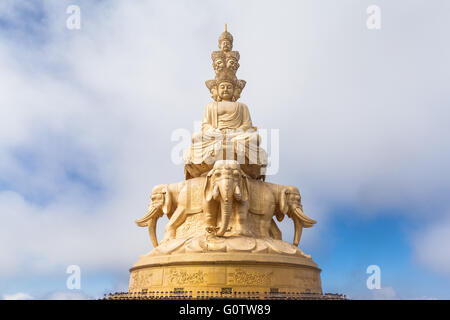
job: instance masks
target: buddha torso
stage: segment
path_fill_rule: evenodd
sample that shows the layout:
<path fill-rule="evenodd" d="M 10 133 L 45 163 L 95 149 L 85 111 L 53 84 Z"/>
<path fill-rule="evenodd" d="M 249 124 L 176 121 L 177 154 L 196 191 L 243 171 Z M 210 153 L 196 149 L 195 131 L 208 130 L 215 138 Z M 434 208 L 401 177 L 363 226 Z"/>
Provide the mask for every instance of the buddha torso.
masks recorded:
<path fill-rule="evenodd" d="M 202 131 L 205 132 L 216 129 L 220 130 L 224 129 L 233 130 L 239 129 L 246 130 L 252 127 L 251 119 L 246 105 L 242 103 L 227 101 L 221 101 L 219 102 L 211 102 L 206 106 L 202 123 Z"/>
<path fill-rule="evenodd" d="M 234 113 L 236 110 L 238 106 L 238 104 L 237 102 L 225 101 L 220 101 L 222 102 L 218 102 L 218 111 L 217 109 L 218 115 L 219 117 L 223 115 L 230 114 Z"/>

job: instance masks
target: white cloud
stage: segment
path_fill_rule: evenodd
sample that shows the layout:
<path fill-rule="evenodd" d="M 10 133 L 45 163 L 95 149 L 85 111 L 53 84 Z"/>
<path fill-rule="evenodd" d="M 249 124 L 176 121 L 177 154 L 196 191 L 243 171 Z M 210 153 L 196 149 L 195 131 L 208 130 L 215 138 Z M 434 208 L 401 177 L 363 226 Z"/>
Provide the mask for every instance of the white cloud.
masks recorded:
<path fill-rule="evenodd" d="M 55 292 L 51 294 L 48 296 L 48 300 L 86 300 L 91 299 L 91 298 L 83 293 L 72 292 L 68 292 L 66 291 L 64 292 Z"/>
<path fill-rule="evenodd" d="M 46 295 L 45 299 L 50 300 L 85 300 L 92 299 L 92 298 L 82 292 L 59 291 L 56 291 Z M 4 300 L 32 300 L 37 298 L 35 297 L 34 297 L 27 293 L 19 292 L 18 293 L 10 294 L 4 294 L 3 297 Z"/>
<path fill-rule="evenodd" d="M 391 287 L 382 287 L 384 288 L 376 289 L 375 289 L 371 291 L 372 295 L 372 299 L 377 300 L 393 300 L 398 299 L 398 297 L 396 291 Z"/>
<path fill-rule="evenodd" d="M 18 292 L 20 293 L 8 294 L 3 295 L 3 299 L 6 300 L 30 300 L 34 299 L 32 296 L 26 293 Z"/>
<path fill-rule="evenodd" d="M 445 218 L 437 221 L 428 226 L 424 226 L 423 230 L 419 231 L 415 234 L 414 243 L 415 246 L 416 258 L 419 262 L 437 272 L 448 275 L 450 276 L 450 215 Z"/>

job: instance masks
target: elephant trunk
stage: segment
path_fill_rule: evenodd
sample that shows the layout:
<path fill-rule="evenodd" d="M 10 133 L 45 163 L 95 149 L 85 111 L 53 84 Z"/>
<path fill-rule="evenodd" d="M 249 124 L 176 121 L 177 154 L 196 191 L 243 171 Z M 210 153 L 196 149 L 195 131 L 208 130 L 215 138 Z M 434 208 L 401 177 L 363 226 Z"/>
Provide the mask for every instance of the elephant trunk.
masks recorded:
<path fill-rule="evenodd" d="M 149 235 L 153 244 L 155 248 L 158 246 L 158 242 L 156 234 L 156 229 L 157 221 L 163 214 L 162 210 L 160 205 L 151 205 L 149 209 L 147 214 L 142 218 L 135 221 L 138 226 L 143 227 L 148 227 Z"/>
<path fill-rule="evenodd" d="M 233 197 L 234 190 L 233 185 L 233 179 L 224 178 L 216 182 L 215 188 L 218 188 L 221 198 L 222 201 L 232 201 Z"/>
<path fill-rule="evenodd" d="M 161 214 L 161 206 L 159 205 L 151 205 L 148 210 L 146 215 L 143 217 L 135 221 L 136 224 L 141 227 L 145 227 L 148 226 L 149 221 L 154 218 L 159 218 L 159 217 Z"/>
<path fill-rule="evenodd" d="M 228 200 L 222 199 L 221 204 L 221 215 L 222 221 L 220 229 L 216 232 L 218 236 L 223 236 L 227 230 L 230 220 L 232 212 L 232 201 Z"/>

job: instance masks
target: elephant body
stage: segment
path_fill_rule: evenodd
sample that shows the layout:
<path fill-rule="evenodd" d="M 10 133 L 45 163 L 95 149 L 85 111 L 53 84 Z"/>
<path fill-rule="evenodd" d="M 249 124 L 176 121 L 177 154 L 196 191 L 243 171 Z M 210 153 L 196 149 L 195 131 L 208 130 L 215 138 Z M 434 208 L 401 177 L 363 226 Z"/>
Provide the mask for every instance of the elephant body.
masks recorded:
<path fill-rule="evenodd" d="M 261 238 L 272 238 L 281 240 L 281 233 L 273 219 L 274 215 L 278 221 L 282 221 L 285 215 L 293 219 L 295 230 L 293 244 L 298 246 L 303 229 L 312 226 L 317 222 L 303 214 L 300 194 L 297 187 L 274 184 L 250 178 L 245 174 L 236 161 L 232 160 L 220 160 L 215 163 L 213 168 L 207 175 L 172 184 L 156 186 L 152 191 L 151 200 L 147 215 L 135 222 L 140 226 L 147 226 L 154 246 L 158 246 L 156 234 L 156 221 L 164 214 L 168 215 L 169 221 L 165 229 L 164 242 L 176 238 L 176 230 L 185 222 L 188 215 L 203 212 L 205 231 L 220 236 L 229 235 L 242 236 L 251 236 Z"/>
<path fill-rule="evenodd" d="M 193 214 L 199 213 L 203 211 L 203 190 L 205 182 L 206 177 L 198 177 L 192 179 L 186 180 L 178 195 L 177 206 L 166 227 L 163 241 L 167 241 L 171 239 L 175 238 L 177 228 L 182 225 L 185 221 L 188 215 Z"/>
<path fill-rule="evenodd" d="M 277 196 L 273 189 L 272 184 L 254 179 L 248 179 L 249 197 L 249 213 L 257 217 L 256 219 L 256 232 L 259 237 L 272 237 L 281 240 L 281 233 L 273 219 L 273 215 L 279 215 L 280 210 L 277 205 L 279 202 Z"/>
<path fill-rule="evenodd" d="M 148 227 L 151 240 L 154 246 L 157 247 L 158 243 L 156 235 L 156 226 L 157 220 L 165 214 L 170 219 L 165 229 L 169 231 L 169 235 L 173 236 L 177 226 L 184 222 L 187 214 L 192 214 L 202 212 L 202 198 L 201 198 L 205 177 L 199 177 L 193 179 L 171 184 L 155 186 L 152 191 L 151 201 L 145 216 L 140 219 L 136 220 L 137 225 L 143 227 Z"/>

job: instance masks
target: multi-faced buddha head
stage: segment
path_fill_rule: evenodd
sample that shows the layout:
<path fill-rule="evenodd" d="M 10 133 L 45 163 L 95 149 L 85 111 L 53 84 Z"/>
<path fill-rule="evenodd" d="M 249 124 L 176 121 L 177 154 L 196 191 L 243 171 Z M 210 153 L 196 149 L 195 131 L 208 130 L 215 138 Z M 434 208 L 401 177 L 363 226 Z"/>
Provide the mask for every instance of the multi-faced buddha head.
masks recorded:
<path fill-rule="evenodd" d="M 222 58 L 218 58 L 213 61 L 213 67 L 216 73 L 219 72 L 220 72 L 224 69 L 225 65 L 225 63 L 223 59 Z"/>
<path fill-rule="evenodd" d="M 236 72 L 239 67 L 239 64 L 235 57 L 229 57 L 226 62 L 226 67 L 231 70 L 235 72 Z"/>
<path fill-rule="evenodd" d="M 225 39 L 219 42 L 219 48 L 223 51 L 228 52 L 232 50 L 232 41 L 228 40 L 229 39 Z"/>
<path fill-rule="evenodd" d="M 211 93 L 211 97 L 216 101 L 237 101 L 240 97 L 242 90 L 246 86 L 246 81 L 242 80 L 235 79 L 229 78 L 223 78 L 221 79 L 209 80 L 205 82 L 206 86 L 207 86 Z"/>
<path fill-rule="evenodd" d="M 220 36 L 218 40 L 220 51 L 213 51 L 211 57 L 213 62 L 212 64 L 216 74 L 215 79 L 206 81 L 206 85 L 210 91 L 212 98 L 216 101 L 237 101 L 246 83 L 244 80 L 238 80 L 236 77 L 236 72 L 239 67 L 239 62 L 240 56 L 238 51 L 232 51 L 233 38 L 231 34 L 227 32 L 225 24 L 225 31 Z"/>
<path fill-rule="evenodd" d="M 225 31 L 219 36 L 218 43 L 219 49 L 225 52 L 228 52 L 232 50 L 233 44 L 233 39 L 232 35 L 228 32 L 227 33 L 227 28 L 225 24 Z"/>
<path fill-rule="evenodd" d="M 233 96 L 234 98 L 234 86 L 232 82 L 230 81 L 221 81 L 223 82 L 219 82 L 217 86 L 217 92 L 218 98 L 223 101 L 234 101 Z"/>

